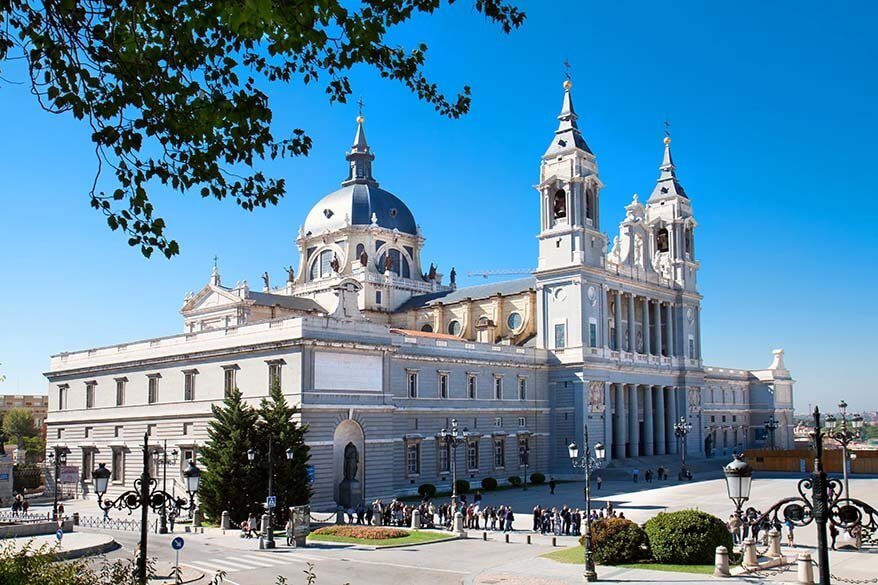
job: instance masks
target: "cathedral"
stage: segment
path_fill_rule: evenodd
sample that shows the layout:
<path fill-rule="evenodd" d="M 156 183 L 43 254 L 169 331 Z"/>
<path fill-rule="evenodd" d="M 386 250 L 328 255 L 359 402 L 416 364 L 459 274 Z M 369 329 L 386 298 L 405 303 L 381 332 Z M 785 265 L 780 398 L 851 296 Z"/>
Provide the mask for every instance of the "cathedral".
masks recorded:
<path fill-rule="evenodd" d="M 167 475 L 181 491 L 184 460 L 195 459 L 207 439 L 212 407 L 235 387 L 255 406 L 277 382 L 290 403 L 298 405 L 311 455 L 312 503 L 318 510 L 416 492 L 421 483 L 449 486 L 453 464 L 459 477 L 475 484 L 487 476 L 503 482 L 535 472 L 572 477 L 567 444 L 582 444 L 586 427 L 592 442 L 601 441 L 614 464 L 678 454 L 681 447 L 694 456 L 768 445 L 764 422 L 772 417 L 780 423 L 774 438 L 777 447 L 792 447 L 792 379 L 777 348 L 767 369 L 747 370 L 706 366 L 702 361 L 701 318 L 694 204 L 678 179 L 669 136 L 665 136 L 658 179 L 646 201 L 633 197 L 612 239 L 601 230 L 601 184 L 596 157 L 579 128 L 569 79 L 564 84 L 559 122 L 541 159 L 536 194 L 540 202 L 538 254 L 531 277 L 458 288 L 454 269 L 446 276 L 420 258 L 425 236 L 407 203 L 380 185 L 361 115 L 347 159 L 348 173 L 338 189 L 316 202 L 297 232 L 298 270 L 289 266 L 285 283 L 275 287 L 266 273 L 259 291 L 244 281 L 226 285 L 216 265 L 203 288 L 184 297 L 183 333 L 51 356 L 47 448 L 68 447 L 68 463 L 80 467 L 83 481 L 100 462 L 112 471 L 110 493 L 127 490 L 140 473 L 139 447 L 144 434 L 181 452 L 180 467 Z M 462 443 L 454 450 L 439 438 L 455 418 L 462 429 Z M 683 445 L 676 439 L 673 426 L 683 419 L 693 426 Z"/>

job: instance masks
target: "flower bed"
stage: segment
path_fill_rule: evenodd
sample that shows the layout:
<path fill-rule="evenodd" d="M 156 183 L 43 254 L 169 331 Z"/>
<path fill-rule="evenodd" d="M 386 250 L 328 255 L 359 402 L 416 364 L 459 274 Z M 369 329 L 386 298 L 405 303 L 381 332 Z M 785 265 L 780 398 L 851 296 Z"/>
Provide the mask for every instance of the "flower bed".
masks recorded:
<path fill-rule="evenodd" d="M 384 540 L 407 537 L 411 533 L 402 529 L 385 527 L 348 525 L 336 525 L 319 528 L 311 534 L 373 540 Z"/>

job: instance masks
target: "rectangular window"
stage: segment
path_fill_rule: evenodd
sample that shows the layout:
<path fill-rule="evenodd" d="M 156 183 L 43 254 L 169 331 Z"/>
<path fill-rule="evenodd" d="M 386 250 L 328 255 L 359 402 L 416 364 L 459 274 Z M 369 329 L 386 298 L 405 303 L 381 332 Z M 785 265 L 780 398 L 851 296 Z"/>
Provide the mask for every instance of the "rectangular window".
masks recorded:
<path fill-rule="evenodd" d="M 409 398 L 416 398 L 418 394 L 418 376 L 417 372 L 408 372 L 408 394 Z"/>
<path fill-rule="evenodd" d="M 518 384 L 519 386 L 519 400 L 527 400 L 527 378 L 519 378 Z"/>
<path fill-rule="evenodd" d="M 479 463 L 479 445 L 478 441 L 470 441 L 467 445 L 467 465 L 469 471 L 477 471 Z"/>
<path fill-rule="evenodd" d="M 192 430 L 192 423 L 183 423 L 182 429 L 182 433 L 185 437 L 186 436 L 190 435 Z"/>
<path fill-rule="evenodd" d="M 375 295 L 376 303 L 376 304 L 380 305 L 382 302 L 382 295 L 381 291 L 376 291 Z"/>
<path fill-rule="evenodd" d="M 194 400 L 195 394 L 195 388 L 196 374 L 197 372 L 193 370 L 189 370 L 184 372 L 184 397 L 183 397 L 185 401 L 190 401 Z"/>
<path fill-rule="evenodd" d="M 233 390 L 237 388 L 236 381 L 236 374 L 238 367 L 237 365 L 232 365 L 230 366 L 224 366 L 224 396 L 226 397 L 230 396 Z"/>
<path fill-rule="evenodd" d="M 159 386 L 160 375 L 150 375 L 148 378 L 148 403 L 151 404 L 158 402 Z"/>
<path fill-rule="evenodd" d="M 468 375 L 467 382 L 467 387 L 468 397 L 471 399 L 476 399 L 477 395 L 477 376 L 473 375 Z"/>
<path fill-rule="evenodd" d="M 597 347 L 597 324 L 594 322 L 589 322 L 589 345 L 592 347 Z"/>
<path fill-rule="evenodd" d="M 519 460 L 519 466 L 523 467 L 529 465 L 529 438 L 525 437 L 519 436 L 518 440 Z"/>
<path fill-rule="evenodd" d="M 495 377 L 494 382 L 494 398 L 500 401 L 503 397 L 502 386 L 503 379 L 500 377 Z"/>
<path fill-rule="evenodd" d="M 694 342 L 694 338 L 690 336 L 688 340 L 689 350 L 689 356 L 692 360 L 696 358 L 695 351 Z"/>
<path fill-rule="evenodd" d="M 711 415 L 710 419 L 711 423 L 714 423 L 715 421 L 715 415 Z"/>
<path fill-rule="evenodd" d="M 499 428 L 503 426 L 503 421 L 502 417 L 495 417 L 494 422 L 494 426 Z"/>
<path fill-rule="evenodd" d="M 407 445 L 407 453 L 406 458 L 408 475 L 420 475 L 420 443 L 416 442 L 412 442 Z"/>
<path fill-rule="evenodd" d="M 282 362 L 273 362 L 268 364 L 269 378 L 269 388 L 276 386 L 281 388 L 282 378 Z"/>
<path fill-rule="evenodd" d="M 738 416 L 734 415 L 732 417 L 732 422 L 737 422 L 737 417 Z"/>
<path fill-rule="evenodd" d="M 90 481 L 92 478 L 92 472 L 94 468 L 94 451 L 90 449 L 83 450 L 81 478 L 84 481 Z"/>
<path fill-rule="evenodd" d="M 124 481 L 124 467 L 125 457 L 123 448 L 119 447 L 117 448 L 113 448 L 112 454 L 111 477 L 112 481 L 116 482 L 120 482 Z"/>
<path fill-rule="evenodd" d="M 446 473 L 450 471 L 450 446 L 444 443 L 440 443 L 438 449 L 438 469 L 440 473 Z"/>
<path fill-rule="evenodd" d="M 59 410 L 66 410 L 67 406 L 67 396 L 69 387 L 66 383 L 58 386 L 59 394 L 59 399 L 58 406 Z"/>
<path fill-rule="evenodd" d="M 58 428 L 56 431 L 56 438 L 60 440 L 62 438 L 63 428 Z"/>
<path fill-rule="evenodd" d="M 448 373 L 440 373 L 438 378 L 439 394 L 439 398 L 448 398 Z"/>
<path fill-rule="evenodd" d="M 116 385 L 115 390 L 115 402 L 116 406 L 123 406 L 125 402 L 125 393 L 127 378 L 117 378 L 115 381 Z"/>
<path fill-rule="evenodd" d="M 194 463 L 196 459 L 196 453 L 195 449 L 188 448 L 182 450 L 182 457 L 180 461 L 181 465 L 181 470 L 185 471 L 188 466 L 188 464 L 191 460 Z"/>
<path fill-rule="evenodd" d="M 498 469 L 505 468 L 505 439 L 501 438 L 495 438 L 494 443 L 494 467 Z"/>
<path fill-rule="evenodd" d="M 95 388 L 98 382 L 91 381 L 85 383 L 86 388 L 85 399 L 86 408 L 94 408 L 95 392 Z"/>
<path fill-rule="evenodd" d="M 564 323 L 554 324 L 554 331 L 555 349 L 562 349 L 566 347 L 566 327 Z"/>
<path fill-rule="evenodd" d="M 92 433 L 93 427 L 87 426 L 88 427 L 84 427 L 84 438 L 90 438 Z"/>
<path fill-rule="evenodd" d="M 155 424 L 148 424 L 147 426 L 146 433 L 149 437 L 154 436 L 155 428 Z"/>
<path fill-rule="evenodd" d="M 722 415 L 722 422 L 725 423 L 726 421 L 726 417 L 727 419 L 726 415 Z"/>
<path fill-rule="evenodd" d="M 521 428 L 526 427 L 526 417 L 518 417 L 518 426 Z"/>
<path fill-rule="evenodd" d="M 114 438 L 118 438 L 122 437 L 123 431 L 123 427 L 121 426 L 115 426 L 114 429 Z"/>

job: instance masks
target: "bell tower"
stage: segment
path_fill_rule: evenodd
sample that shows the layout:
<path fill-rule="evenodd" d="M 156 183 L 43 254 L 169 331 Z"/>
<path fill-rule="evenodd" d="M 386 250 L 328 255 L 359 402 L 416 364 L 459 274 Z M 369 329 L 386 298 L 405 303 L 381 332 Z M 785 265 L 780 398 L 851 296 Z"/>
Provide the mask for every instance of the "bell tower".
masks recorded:
<path fill-rule="evenodd" d="M 582 265 L 603 266 L 606 238 L 600 231 L 599 193 L 603 185 L 600 181 L 595 157 L 579 129 L 571 95 L 572 82 L 568 79 L 563 84 L 564 92 L 558 127 L 550 144 L 543 156 L 540 169 L 540 182 L 536 187 L 540 195 L 540 211 L 539 256 L 537 272 Z"/>

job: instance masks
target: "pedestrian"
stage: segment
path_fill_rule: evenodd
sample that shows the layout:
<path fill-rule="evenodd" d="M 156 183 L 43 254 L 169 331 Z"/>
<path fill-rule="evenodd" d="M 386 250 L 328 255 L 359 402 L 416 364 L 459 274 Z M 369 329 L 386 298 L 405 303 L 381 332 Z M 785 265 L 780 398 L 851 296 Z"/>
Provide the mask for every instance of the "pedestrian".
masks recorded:
<path fill-rule="evenodd" d="M 541 523 L 541 518 L 542 512 L 539 505 L 535 505 L 533 509 L 533 531 L 538 533 Z"/>
<path fill-rule="evenodd" d="M 651 483 L 652 481 L 653 473 L 651 469 L 647 469 L 645 473 L 645 479 L 647 483 Z"/>
<path fill-rule="evenodd" d="M 292 546 L 294 531 L 294 526 L 292 516 L 290 516 L 287 521 L 285 525 L 285 529 L 286 541 L 287 546 Z"/>
<path fill-rule="evenodd" d="M 838 528 L 836 527 L 834 523 L 830 522 L 829 525 L 829 529 L 831 540 L 831 549 L 836 551 L 836 544 L 837 538 L 839 534 Z"/>
<path fill-rule="evenodd" d="M 65 512 L 65 508 L 63 503 L 59 503 L 58 506 L 58 518 L 63 520 Z"/>
<path fill-rule="evenodd" d="M 625 519 L 624 512 L 619 512 L 618 517 L 618 518 L 623 519 Z"/>
<path fill-rule="evenodd" d="M 787 543 L 789 547 L 795 547 L 794 540 L 794 526 L 791 520 L 787 519 L 785 523 L 787 530 Z"/>
<path fill-rule="evenodd" d="M 504 532 L 512 532 L 513 528 L 514 515 L 511 507 L 507 507 L 505 517 L 505 521 Z"/>
<path fill-rule="evenodd" d="M 555 491 L 556 483 L 554 477 L 550 477 L 549 486 L 551 495 L 554 495 Z"/>
<path fill-rule="evenodd" d="M 171 533 L 173 533 L 177 514 L 176 508 L 172 508 L 168 515 L 169 529 Z"/>
<path fill-rule="evenodd" d="M 603 482 L 602 476 L 598 475 L 596 477 L 596 484 L 597 490 L 600 490 Z"/>
<path fill-rule="evenodd" d="M 635 467 L 632 471 L 632 474 L 633 482 L 636 483 L 638 482 L 639 473 L 639 469 Z"/>

